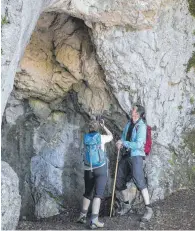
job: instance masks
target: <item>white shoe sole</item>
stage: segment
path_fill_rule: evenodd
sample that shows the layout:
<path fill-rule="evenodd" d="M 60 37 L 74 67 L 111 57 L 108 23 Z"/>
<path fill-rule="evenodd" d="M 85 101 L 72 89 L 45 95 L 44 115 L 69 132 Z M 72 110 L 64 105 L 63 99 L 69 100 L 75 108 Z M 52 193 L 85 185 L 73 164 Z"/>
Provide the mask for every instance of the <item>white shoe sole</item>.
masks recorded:
<path fill-rule="evenodd" d="M 103 226 L 97 226 L 97 225 L 93 223 L 94 224 L 90 224 L 90 228 L 93 229 L 104 228 L 104 223 Z"/>

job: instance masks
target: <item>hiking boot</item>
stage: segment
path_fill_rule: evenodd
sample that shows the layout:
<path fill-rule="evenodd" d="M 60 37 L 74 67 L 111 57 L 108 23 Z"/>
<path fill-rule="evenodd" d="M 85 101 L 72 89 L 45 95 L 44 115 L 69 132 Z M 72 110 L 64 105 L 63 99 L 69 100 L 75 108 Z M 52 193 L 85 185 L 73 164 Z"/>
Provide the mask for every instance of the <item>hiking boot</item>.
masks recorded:
<path fill-rule="evenodd" d="M 90 226 L 91 229 L 103 228 L 104 227 L 104 223 L 99 221 L 97 218 L 95 221 L 91 221 Z"/>
<path fill-rule="evenodd" d="M 141 217 L 141 221 L 146 222 L 144 221 L 149 221 L 151 219 L 153 215 L 153 211 L 151 207 L 146 206 L 146 210 L 142 218 Z"/>
<path fill-rule="evenodd" d="M 80 213 L 80 215 L 78 219 L 77 218 L 77 223 L 87 224 L 86 223 L 86 215 L 82 213 Z"/>
<path fill-rule="evenodd" d="M 120 215 L 124 215 L 130 211 L 131 209 L 131 205 L 129 204 L 123 203 L 122 206 L 121 210 L 117 213 Z"/>

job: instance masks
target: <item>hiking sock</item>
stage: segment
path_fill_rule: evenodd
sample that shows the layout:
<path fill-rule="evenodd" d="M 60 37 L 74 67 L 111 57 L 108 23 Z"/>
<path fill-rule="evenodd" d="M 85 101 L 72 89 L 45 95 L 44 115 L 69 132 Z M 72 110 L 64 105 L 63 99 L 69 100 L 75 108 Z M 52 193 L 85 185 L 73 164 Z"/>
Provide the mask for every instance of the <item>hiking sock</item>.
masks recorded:
<path fill-rule="evenodd" d="M 144 200 L 145 205 L 149 205 L 150 204 L 150 200 L 148 190 L 149 189 L 145 188 L 141 190 L 142 195 Z"/>
<path fill-rule="evenodd" d="M 93 223 L 97 220 L 98 216 L 98 214 L 93 214 L 92 213 L 91 218 L 92 223 Z"/>
<path fill-rule="evenodd" d="M 81 213 L 86 216 L 87 214 L 87 210 L 82 209 Z"/>
<path fill-rule="evenodd" d="M 80 212 L 80 214 L 77 220 L 78 224 L 79 223 L 85 224 L 86 223 L 87 211 L 88 210 L 82 210 L 82 212 Z"/>
<path fill-rule="evenodd" d="M 90 228 L 92 229 L 103 228 L 104 227 L 104 223 L 99 221 L 98 218 L 98 214 L 92 214 L 91 217 Z"/>
<path fill-rule="evenodd" d="M 145 207 L 145 212 L 142 218 L 141 217 L 141 221 L 148 221 L 152 218 L 153 214 L 153 212 L 152 208 L 150 204 L 147 204 Z"/>

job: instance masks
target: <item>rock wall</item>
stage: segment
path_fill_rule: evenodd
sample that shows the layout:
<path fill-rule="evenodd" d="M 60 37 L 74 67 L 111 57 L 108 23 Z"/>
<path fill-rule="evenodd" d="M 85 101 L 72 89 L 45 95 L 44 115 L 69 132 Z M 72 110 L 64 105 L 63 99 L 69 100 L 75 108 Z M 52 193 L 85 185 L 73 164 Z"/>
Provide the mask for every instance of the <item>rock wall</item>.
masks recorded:
<path fill-rule="evenodd" d="M 29 41 L 41 12 L 46 11 L 54 11 L 65 12 L 70 15 L 83 19 L 88 26 L 92 27 L 92 24 L 97 22 L 108 26 L 117 25 L 127 25 L 127 27 L 140 28 L 145 28 L 152 27 L 156 22 L 161 1 L 155 0 L 156 1 L 149 0 L 145 1 L 141 0 L 135 2 L 131 0 L 127 5 L 125 1 L 105 1 L 102 5 L 102 1 L 74 0 L 70 1 L 70 0 L 26 0 L 3 0 L 1 9 L 2 9 L 2 70 L 2 111 L 1 115 L 3 114 L 7 100 L 13 88 L 15 74 L 20 60 Z"/>
<path fill-rule="evenodd" d="M 2 157 L 6 161 L 14 168 L 20 179 L 20 191 L 22 198 L 21 218 L 29 219 L 52 216 L 63 210 L 64 205 L 75 206 L 79 207 L 84 189 L 83 188 L 82 138 L 83 134 L 86 130 L 86 123 L 91 116 L 103 114 L 109 127 L 115 130 L 115 134 L 119 137 L 120 131 L 126 120 L 125 115 L 107 86 L 104 81 L 104 74 L 96 59 L 93 45 L 90 39 L 87 28 L 82 21 L 63 14 L 49 13 L 44 13 L 39 20 L 23 58 L 20 63 L 15 80 L 15 89 L 9 99 L 3 120 L 3 148 Z M 115 160 L 115 156 L 113 150 L 114 143 L 112 143 L 109 154 L 111 158 Z M 107 191 L 111 191 L 110 182 Z M 119 121 L 117 124 L 113 121 Z M 74 196 L 74 200 L 70 199 Z"/>
<path fill-rule="evenodd" d="M 1 4 L 1 8 L 2 16 L 1 20 L 2 26 L 1 30 L 2 36 L 1 40 L 2 44 L 1 54 L 2 54 L 1 64 L 2 72 L 2 80 L 1 89 L 2 93 L 1 106 L 1 115 L 3 114 L 8 98 L 13 88 L 14 80 L 15 75 L 18 64 L 23 54 L 27 44 L 28 43 L 35 26 L 44 6 L 50 2 L 49 0 L 48 1 L 32 0 L 34 1 L 12 0 L 3 0 Z"/>
<path fill-rule="evenodd" d="M 161 199 L 174 191 L 185 187 L 194 186 L 195 172 L 194 168 L 195 114 L 195 73 L 193 67 L 188 71 L 188 63 L 193 53 L 195 39 L 194 35 L 195 21 L 189 11 L 187 1 L 136 1 L 130 1 L 124 6 L 124 2 L 96 1 L 67 1 L 63 0 L 55 1 L 40 1 L 30 9 L 28 0 L 19 11 L 13 0 L 4 2 L 3 14 L 6 20 L 2 28 L 2 64 L 3 110 L 7 98 L 12 88 L 14 75 L 17 68 L 13 92 L 9 99 L 3 119 L 3 147 L 2 158 L 10 164 L 18 175 L 20 180 L 20 191 L 22 198 L 21 217 L 25 216 L 32 219 L 31 213 L 40 218 L 54 215 L 63 210 L 63 206 L 73 194 L 76 199 L 69 204 L 78 203 L 83 191 L 81 159 L 82 149 L 82 135 L 86 128 L 85 123 L 94 115 L 102 114 L 117 140 L 126 121 L 126 116 L 134 103 L 140 103 L 145 106 L 147 113 L 147 120 L 153 130 L 153 146 L 151 155 L 147 160 L 147 171 L 152 202 Z M 108 153 L 111 160 L 109 180 L 107 194 L 111 188 L 115 158 L 114 141 L 108 148 Z M 19 66 L 18 63 L 33 30 L 34 31 Z M 43 9 L 48 12 L 42 14 L 35 29 L 34 27 L 39 14 Z M 15 28 L 17 32 L 16 40 L 9 38 Z M 83 19 L 88 29 L 81 20 L 71 17 L 69 14 Z M 37 8 L 36 14 L 30 10 Z M 25 14 L 21 22 L 15 23 L 21 18 Z M 31 21 L 30 28 L 27 24 Z"/>
<path fill-rule="evenodd" d="M 110 1 L 105 1 L 97 0 L 99 1 L 91 0 L 93 1 L 79 0 L 68 1 L 66 0 L 57 0 L 50 4 L 50 6 L 45 10 L 50 11 L 59 11 L 59 9 L 75 17 L 81 18 L 86 22 L 88 26 L 92 27 L 94 23 L 102 24 L 108 27 L 121 25 L 136 29 L 143 29 L 150 28 L 154 26 L 157 20 L 159 11 L 163 0 L 159 1 L 155 0 L 155 1 L 150 0 L 144 1 L 145 0 L 131 1 L 120 0 Z"/>
<path fill-rule="evenodd" d="M 17 72 L 15 82 L 15 86 L 21 97 L 20 98 L 36 97 L 47 102 L 63 99 L 67 92 L 73 89 L 78 93 L 79 102 L 86 111 L 92 111 L 88 113 L 100 113 L 106 110 L 109 110 L 111 99 L 106 85 L 103 79 L 103 72 L 96 60 L 93 46 L 90 41 L 87 28 L 82 21 L 66 15 L 66 14 L 47 13 L 42 15 L 32 36 L 29 44 L 26 50 Z"/>
<path fill-rule="evenodd" d="M 64 206 L 68 204 L 74 206 L 80 204 L 80 198 L 82 197 L 83 187 L 83 169 L 81 151 L 82 153 L 82 144 L 81 129 L 84 125 L 84 121 L 83 117 L 70 109 L 65 112 L 59 111 L 53 111 L 50 115 L 36 130 L 34 134 L 34 141 L 33 145 L 37 155 L 31 159 L 31 176 L 33 188 L 33 194 L 35 198 L 35 213 L 36 217 L 48 217 L 57 214 L 62 211 Z"/>
<path fill-rule="evenodd" d="M 133 103 L 138 102 L 145 106 L 147 113 L 147 121 L 153 128 L 154 145 L 153 146 L 153 154 L 148 164 L 149 177 L 151 182 L 150 188 L 153 193 L 153 199 L 163 198 L 167 191 L 170 192 L 176 188 L 182 186 L 183 183 L 175 185 L 175 183 L 186 177 L 175 174 L 175 163 L 172 163 L 173 156 L 176 155 L 175 159 L 182 163 L 185 163 L 186 168 L 184 172 L 189 168 L 193 169 L 194 161 L 194 156 L 189 157 L 191 150 L 188 151 L 187 160 L 182 139 L 188 123 L 194 115 L 195 102 L 194 99 L 195 92 L 194 71 L 193 67 L 187 74 L 186 67 L 194 49 L 193 44 L 195 41 L 194 33 L 195 25 L 194 20 L 189 11 L 187 2 L 183 1 L 171 1 L 168 5 L 164 5 L 161 10 L 157 24 L 153 29 L 140 31 L 126 30 L 126 28 L 113 28 L 108 29 L 98 25 L 93 29 L 93 40 L 95 44 L 99 62 L 105 71 L 106 77 L 106 82 L 112 87 L 112 91 L 122 107 L 124 111 L 128 113 Z M 194 130 L 194 125 L 190 125 Z M 183 149 L 179 148 L 183 144 Z"/>
<path fill-rule="evenodd" d="M 1 164 L 1 194 L 2 198 L 1 203 L 1 229 L 4 230 L 12 230 L 16 228 L 18 221 L 20 213 L 21 197 L 20 197 L 18 188 L 19 180 L 16 174 L 10 166 L 6 162 L 2 161 Z"/>
<path fill-rule="evenodd" d="M 12 93 L 7 104 L 2 124 L 2 147 L 1 151 L 2 155 L 2 160 L 6 161 L 13 169 L 16 173 L 19 179 L 19 191 L 22 199 L 21 204 L 21 215 L 24 219 L 29 217 L 34 218 L 34 199 L 31 188 L 31 179 L 30 166 L 31 158 L 35 155 L 33 147 L 33 131 L 39 124 L 36 118 L 28 104 L 27 100 L 23 100 L 23 101 L 16 99 Z M 25 209 L 25 213 L 23 212 Z"/>
<path fill-rule="evenodd" d="M 70 91 L 62 101 L 55 103 L 55 108 L 50 104 L 38 99 L 30 97 L 24 100 L 15 99 L 15 92 L 13 91 L 7 105 L 3 122 L 2 159 L 8 162 L 13 168 L 17 174 L 20 180 L 20 192 L 22 199 L 21 213 L 20 214 L 21 219 L 30 219 L 53 216 L 59 213 L 67 206 L 79 207 L 84 190 L 83 169 L 83 159 L 82 155 L 83 151 L 83 135 L 87 130 L 86 122 L 89 121 L 89 115 L 79 111 L 77 93 Z M 113 169 L 116 158 L 115 154 L 114 143 L 112 142 L 108 149 L 108 154 L 111 162 L 109 167 Z M 119 136 L 120 130 L 107 115 L 108 118 L 105 117 L 106 123 L 111 130 L 115 129 L 115 136 Z M 108 186 L 106 194 L 109 195 L 111 191 L 111 179 L 109 179 Z M 113 176 L 113 171 L 110 171 L 109 175 Z M 10 116 L 10 110 L 12 113 Z"/>

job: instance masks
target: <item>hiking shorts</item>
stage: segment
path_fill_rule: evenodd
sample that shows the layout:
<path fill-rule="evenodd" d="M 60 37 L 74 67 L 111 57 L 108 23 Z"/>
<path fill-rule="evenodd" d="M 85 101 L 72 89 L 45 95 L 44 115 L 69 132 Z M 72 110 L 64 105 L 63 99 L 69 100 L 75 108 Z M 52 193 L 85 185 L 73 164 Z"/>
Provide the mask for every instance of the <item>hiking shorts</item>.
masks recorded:
<path fill-rule="evenodd" d="M 92 201 L 93 197 L 97 197 L 102 199 L 104 197 L 104 193 L 107 181 L 107 164 L 106 164 L 101 167 L 94 169 L 92 170 L 94 171 L 89 170 L 85 170 L 84 173 L 85 188 L 85 192 L 83 196 Z"/>
<path fill-rule="evenodd" d="M 144 190 L 142 189 L 147 188 L 146 178 L 145 177 L 144 168 L 143 157 L 141 156 L 137 156 L 129 157 L 128 153 L 127 155 L 123 156 L 119 162 L 117 175 L 116 184 L 116 189 L 120 191 L 127 189 L 126 183 L 130 181 L 132 179 L 139 190 Z"/>

